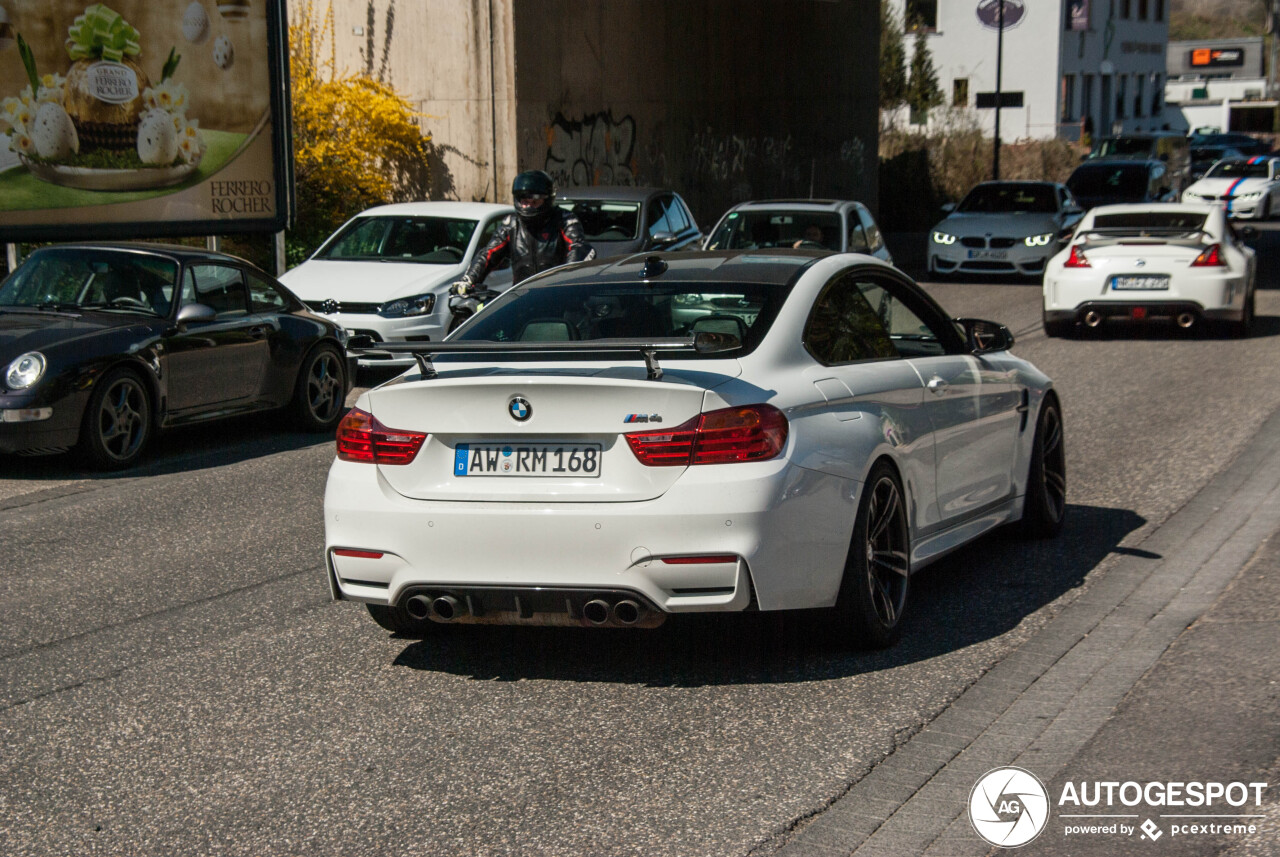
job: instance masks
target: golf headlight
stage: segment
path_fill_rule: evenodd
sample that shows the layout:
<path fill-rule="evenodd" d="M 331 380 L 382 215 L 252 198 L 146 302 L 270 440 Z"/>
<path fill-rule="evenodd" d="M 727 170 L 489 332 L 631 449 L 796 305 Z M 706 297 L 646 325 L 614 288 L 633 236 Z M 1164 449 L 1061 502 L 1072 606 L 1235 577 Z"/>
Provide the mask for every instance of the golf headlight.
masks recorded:
<path fill-rule="evenodd" d="M 1046 246 L 1051 243 L 1054 237 L 1053 232 L 1044 234 L 1029 236 L 1024 239 L 1025 245 L 1029 247 L 1037 247 Z"/>
<path fill-rule="evenodd" d="M 380 315 L 395 317 L 407 317 L 427 315 L 433 311 L 435 302 L 435 294 L 424 294 L 395 300 L 384 304 L 380 311 Z"/>
<path fill-rule="evenodd" d="M 38 352 L 29 352 L 18 357 L 8 365 L 5 375 L 5 382 L 7 387 L 12 390 L 25 390 L 36 384 L 44 374 L 46 367 L 46 359 Z"/>
<path fill-rule="evenodd" d="M 948 245 L 954 244 L 956 237 L 946 233 L 938 231 L 934 231 L 932 234 L 932 239 L 935 244 Z"/>

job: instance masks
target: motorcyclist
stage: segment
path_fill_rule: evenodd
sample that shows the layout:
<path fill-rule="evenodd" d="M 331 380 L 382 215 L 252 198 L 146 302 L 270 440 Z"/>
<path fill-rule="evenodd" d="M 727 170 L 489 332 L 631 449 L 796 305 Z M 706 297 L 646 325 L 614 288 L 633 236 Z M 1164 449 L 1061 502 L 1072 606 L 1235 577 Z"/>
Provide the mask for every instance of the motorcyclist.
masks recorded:
<path fill-rule="evenodd" d="M 462 279 L 453 284 L 452 291 L 457 295 L 465 295 L 479 288 L 488 274 L 500 266 L 505 259 L 510 258 L 514 284 L 542 271 L 564 264 L 594 258 L 595 251 L 586 241 L 582 225 L 574 214 L 559 209 L 555 204 L 556 187 L 550 175 L 540 170 L 529 170 L 516 175 L 512 188 L 515 214 L 505 217 L 495 230 L 489 243 L 478 252 Z"/>

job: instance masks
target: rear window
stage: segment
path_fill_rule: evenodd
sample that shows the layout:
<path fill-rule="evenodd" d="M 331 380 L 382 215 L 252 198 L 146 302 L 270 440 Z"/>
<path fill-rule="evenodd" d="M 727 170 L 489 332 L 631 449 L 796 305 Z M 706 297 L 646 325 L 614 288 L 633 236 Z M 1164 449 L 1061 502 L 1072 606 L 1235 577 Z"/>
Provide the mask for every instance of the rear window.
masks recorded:
<path fill-rule="evenodd" d="M 716 230 L 707 245 L 708 250 L 809 247 L 817 249 L 817 245 L 830 250 L 841 250 L 841 216 L 834 212 L 802 211 L 774 211 L 747 211 L 731 212 Z"/>
<path fill-rule="evenodd" d="M 790 289 L 786 286 L 756 283 L 664 283 L 650 286 L 638 281 L 635 285 L 577 283 L 514 288 L 495 301 L 455 336 L 450 341 L 539 342 L 587 341 L 620 338 L 662 338 L 687 336 L 704 331 L 737 335 L 744 344 L 741 350 L 715 354 L 687 356 L 730 357 L 748 353 L 762 340 Z M 529 359 L 546 360 L 548 355 L 537 354 Z"/>
<path fill-rule="evenodd" d="M 1155 151 L 1155 141 L 1148 137 L 1120 137 L 1101 140 L 1095 154 L 1099 156 L 1149 156 Z"/>
<path fill-rule="evenodd" d="M 1098 196 L 1140 200 L 1144 198 L 1148 188 L 1149 176 L 1147 168 L 1143 165 L 1117 165 L 1082 166 L 1078 168 L 1066 182 L 1073 195 L 1087 197 Z"/>
<path fill-rule="evenodd" d="M 1094 228 L 1101 230 L 1121 230 L 1139 233 L 1150 231 L 1164 233 L 1170 232 L 1197 231 L 1203 229 L 1207 216 L 1201 213 L 1170 211 L 1138 211 L 1094 216 Z"/>
<path fill-rule="evenodd" d="M 580 220 L 587 241 L 633 240 L 638 238 L 640 206 L 639 202 L 579 201 L 566 200 L 558 204 L 561 209 L 572 213 Z"/>

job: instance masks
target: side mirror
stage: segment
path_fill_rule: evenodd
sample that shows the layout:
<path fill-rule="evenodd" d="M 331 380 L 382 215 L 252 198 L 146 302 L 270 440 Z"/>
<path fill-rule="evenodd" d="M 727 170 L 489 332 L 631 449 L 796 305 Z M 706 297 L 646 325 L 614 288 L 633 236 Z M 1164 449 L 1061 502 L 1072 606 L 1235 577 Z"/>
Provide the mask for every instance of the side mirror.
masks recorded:
<path fill-rule="evenodd" d="M 1014 337 L 1006 326 L 992 321 L 970 318 L 954 319 L 963 329 L 968 347 L 973 354 L 978 355 L 1001 351 L 1006 351 L 1014 345 Z"/>
<path fill-rule="evenodd" d="M 196 303 L 189 303 L 182 306 L 179 310 L 176 321 L 179 326 L 192 322 L 213 321 L 217 315 L 215 310 L 207 305 Z"/>
<path fill-rule="evenodd" d="M 651 239 L 651 246 L 658 247 L 665 247 L 676 242 L 677 238 L 675 233 L 668 231 L 660 231 L 652 234 Z"/>
<path fill-rule="evenodd" d="M 949 202 L 942 205 L 941 208 L 942 211 L 948 214 L 952 212 L 957 208 L 957 204 Z"/>

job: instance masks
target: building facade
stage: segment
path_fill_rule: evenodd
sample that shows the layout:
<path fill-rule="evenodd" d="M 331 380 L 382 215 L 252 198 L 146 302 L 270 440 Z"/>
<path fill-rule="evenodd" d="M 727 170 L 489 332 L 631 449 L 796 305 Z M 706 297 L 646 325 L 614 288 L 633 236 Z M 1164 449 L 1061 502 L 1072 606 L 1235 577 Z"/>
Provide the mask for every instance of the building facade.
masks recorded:
<path fill-rule="evenodd" d="M 1165 51 L 1168 39 L 1169 0 L 1003 0 L 1003 39 L 999 25 L 1001 0 L 893 0 L 907 30 L 906 49 L 911 56 L 914 29 L 923 28 L 947 106 L 973 112 L 986 133 L 994 133 L 997 77 L 999 73 L 1001 140 L 1063 138 L 1078 139 L 1081 135 L 1156 130 L 1164 126 Z"/>

